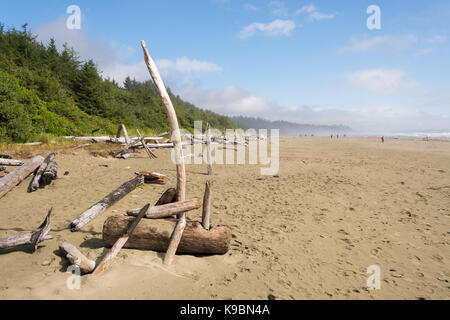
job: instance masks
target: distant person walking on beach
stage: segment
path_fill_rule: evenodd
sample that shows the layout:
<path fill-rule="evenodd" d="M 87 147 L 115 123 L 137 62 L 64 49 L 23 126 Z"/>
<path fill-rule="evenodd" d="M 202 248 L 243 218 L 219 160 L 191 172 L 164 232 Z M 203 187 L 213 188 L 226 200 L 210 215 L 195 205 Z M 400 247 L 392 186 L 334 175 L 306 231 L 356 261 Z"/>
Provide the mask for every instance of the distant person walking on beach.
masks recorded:
<path fill-rule="evenodd" d="M 385 140 L 383 135 L 381 138 L 381 142 L 384 143 L 384 139 Z"/>
<path fill-rule="evenodd" d="M 333 134 L 331 134 L 331 139 L 333 139 Z"/>

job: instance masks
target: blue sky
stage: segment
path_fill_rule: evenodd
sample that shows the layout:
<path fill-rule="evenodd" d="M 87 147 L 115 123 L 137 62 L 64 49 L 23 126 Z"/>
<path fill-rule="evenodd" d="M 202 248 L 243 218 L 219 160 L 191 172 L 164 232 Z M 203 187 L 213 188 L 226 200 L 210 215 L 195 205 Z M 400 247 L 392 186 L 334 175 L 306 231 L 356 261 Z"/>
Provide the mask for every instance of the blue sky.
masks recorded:
<path fill-rule="evenodd" d="M 26 22 L 42 41 L 47 42 L 53 36 L 60 45 L 66 41 L 80 52 L 82 58 L 93 58 L 105 75 L 122 81 L 127 74 L 139 80 L 149 79 L 142 57 L 139 41 L 146 40 L 150 53 L 160 69 L 166 84 L 185 99 L 201 107 L 225 114 L 240 114 L 307 123 L 326 124 L 346 124 L 358 130 L 370 131 L 443 130 L 450 131 L 450 2 L 446 0 L 422 1 L 352 1 L 348 0 L 324 1 L 251 1 L 223 0 L 169 1 L 81 1 L 41 0 L 37 1 L 4 2 L 0 14 L 0 21 L 6 25 L 19 27 Z M 81 10 L 81 30 L 66 29 L 68 5 L 78 5 Z M 378 5 L 381 12 L 381 30 L 368 30 L 366 21 L 370 15 L 366 11 L 369 5 Z"/>

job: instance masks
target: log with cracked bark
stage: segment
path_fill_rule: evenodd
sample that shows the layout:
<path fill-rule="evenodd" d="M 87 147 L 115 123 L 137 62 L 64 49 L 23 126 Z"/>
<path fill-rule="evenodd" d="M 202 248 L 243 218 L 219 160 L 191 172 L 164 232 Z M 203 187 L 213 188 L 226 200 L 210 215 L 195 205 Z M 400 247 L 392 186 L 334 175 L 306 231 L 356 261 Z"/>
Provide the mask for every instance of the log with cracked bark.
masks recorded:
<path fill-rule="evenodd" d="M 50 161 L 47 166 L 45 170 L 42 175 L 40 182 L 41 186 L 45 186 L 50 184 L 51 182 L 57 178 L 58 165 L 57 164 L 55 161 Z"/>
<path fill-rule="evenodd" d="M 77 231 L 93 219 L 103 212 L 109 207 L 121 199 L 126 195 L 135 189 L 139 186 L 144 184 L 144 176 L 138 175 L 123 184 L 117 189 L 110 193 L 88 209 L 72 222 L 70 226 L 72 231 Z"/>
<path fill-rule="evenodd" d="M 39 181 L 40 181 L 43 174 L 47 168 L 50 162 L 54 159 L 55 155 L 55 153 L 50 153 L 45 159 L 36 172 L 34 177 L 31 182 L 29 186 L 28 192 L 32 192 L 37 190 L 38 189 L 40 185 Z"/>
<path fill-rule="evenodd" d="M 36 156 L 29 161 L 23 165 L 17 168 L 11 172 L 0 179 L 0 198 L 4 196 L 8 192 L 26 178 L 40 166 L 45 159 L 41 156 Z"/>
<path fill-rule="evenodd" d="M 204 254 L 224 254 L 230 249 L 231 234 L 231 230 L 226 226 L 211 225 L 210 230 L 205 230 L 200 222 L 192 221 L 187 222 L 176 252 L 179 253 Z M 162 252 L 166 251 L 169 245 L 170 239 L 178 220 L 174 219 L 143 219 L 133 232 L 124 246 L 124 248 L 151 250 Z M 130 222 L 135 218 L 123 215 L 116 215 L 108 218 L 105 222 L 103 228 L 103 239 L 106 246 L 110 247 L 117 241 L 125 231 Z"/>

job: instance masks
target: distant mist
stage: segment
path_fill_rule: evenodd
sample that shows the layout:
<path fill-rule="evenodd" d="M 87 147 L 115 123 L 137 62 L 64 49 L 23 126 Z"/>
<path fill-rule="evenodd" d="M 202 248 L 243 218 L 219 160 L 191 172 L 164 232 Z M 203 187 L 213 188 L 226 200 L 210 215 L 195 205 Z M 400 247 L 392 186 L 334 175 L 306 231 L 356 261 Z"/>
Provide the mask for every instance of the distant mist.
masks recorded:
<path fill-rule="evenodd" d="M 352 132 L 352 130 L 350 127 L 343 125 L 322 125 L 302 124 L 280 120 L 272 121 L 260 118 L 249 117 L 239 116 L 233 116 L 229 118 L 241 126 L 246 128 L 261 129 L 280 129 L 280 135 L 288 136 L 297 135 L 313 134 L 317 135 L 332 134 L 342 134 Z"/>

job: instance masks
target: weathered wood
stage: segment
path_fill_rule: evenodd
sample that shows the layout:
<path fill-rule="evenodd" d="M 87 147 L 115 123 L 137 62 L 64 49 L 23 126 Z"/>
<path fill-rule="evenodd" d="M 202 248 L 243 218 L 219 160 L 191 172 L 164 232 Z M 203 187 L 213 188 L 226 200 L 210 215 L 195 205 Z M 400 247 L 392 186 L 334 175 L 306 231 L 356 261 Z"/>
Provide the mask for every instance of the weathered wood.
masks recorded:
<path fill-rule="evenodd" d="M 132 155 L 129 153 L 124 153 L 122 154 L 117 158 L 127 159 Z"/>
<path fill-rule="evenodd" d="M 81 274 L 85 274 L 89 273 L 93 271 L 95 267 L 95 261 L 89 259 L 82 254 L 76 247 L 71 244 L 67 242 L 62 242 L 59 246 L 60 251 L 62 251 L 67 259 L 69 260 L 72 265 L 74 265 L 78 266 L 81 272 Z"/>
<path fill-rule="evenodd" d="M 207 161 L 208 175 L 212 175 L 213 171 L 212 170 L 212 165 L 211 146 L 210 129 L 210 125 L 208 122 L 206 125 L 206 149 Z"/>
<path fill-rule="evenodd" d="M 38 189 L 39 187 L 39 182 L 49 163 L 54 159 L 55 155 L 55 153 L 50 153 L 45 159 L 36 172 L 34 177 L 31 182 L 28 189 L 28 192 L 32 192 Z"/>
<path fill-rule="evenodd" d="M 54 180 L 57 178 L 58 165 L 57 164 L 55 161 L 50 161 L 47 166 L 45 170 L 42 175 L 41 179 L 40 180 L 40 184 L 42 187 L 48 185 Z"/>
<path fill-rule="evenodd" d="M 6 171 L 6 166 L 0 165 L 0 172 L 5 171 Z"/>
<path fill-rule="evenodd" d="M 145 61 L 159 95 L 165 107 L 172 134 L 172 140 L 174 145 L 176 169 L 177 169 L 177 197 L 178 201 L 185 201 L 186 180 L 185 165 L 183 155 L 183 150 L 181 142 L 181 137 L 176 113 L 166 89 L 164 83 L 154 62 L 148 52 L 145 42 L 142 39 L 141 43 L 144 53 Z M 186 222 L 184 213 L 180 214 L 180 215 L 172 236 L 164 261 L 165 265 L 170 265 L 177 250 Z"/>
<path fill-rule="evenodd" d="M 202 213 L 202 224 L 205 229 L 208 230 L 210 229 L 210 220 L 211 202 L 211 198 L 210 181 L 206 181 L 205 187 L 205 191 L 204 195 Z"/>
<path fill-rule="evenodd" d="M 137 175 L 143 175 L 145 180 L 144 181 L 145 183 L 150 184 L 155 184 L 153 183 L 160 184 L 165 184 L 167 176 L 164 175 L 156 172 L 143 171 L 139 171 L 134 173 Z"/>
<path fill-rule="evenodd" d="M 0 158 L 3 159 L 12 159 L 12 157 L 10 155 L 6 154 L 0 154 Z"/>
<path fill-rule="evenodd" d="M 141 174 L 136 176 L 123 184 L 117 189 L 112 192 L 103 198 L 84 212 L 76 219 L 72 222 L 70 226 L 72 231 L 78 231 L 78 230 L 112 205 L 139 186 L 144 184 L 144 178 Z"/>
<path fill-rule="evenodd" d="M 156 203 L 155 206 L 158 206 L 171 203 L 175 201 L 176 201 L 176 189 L 174 188 L 169 188 L 164 192 L 160 198 Z"/>
<path fill-rule="evenodd" d="M 30 160 L 30 161 L 14 170 L 0 179 L 0 198 L 4 196 L 10 190 L 17 185 L 33 172 L 41 165 L 44 160 L 44 158 L 40 156 L 36 156 Z"/>
<path fill-rule="evenodd" d="M 50 230 L 50 220 L 52 209 L 51 208 L 42 224 L 35 230 L 31 232 L 22 235 L 5 238 L 0 240 L 0 249 L 9 249 L 20 246 L 25 245 L 32 245 L 33 252 L 37 249 L 37 245 L 42 241 L 52 239 L 52 238 L 48 233 Z"/>
<path fill-rule="evenodd" d="M 122 125 L 119 125 L 117 135 L 116 133 L 116 138 L 120 138 L 120 135 L 123 130 L 126 145 L 128 145 L 132 142 L 131 141 L 127 133 L 127 131 L 124 124 L 120 124 Z"/>
<path fill-rule="evenodd" d="M 145 141 L 141 135 L 138 129 L 137 131 L 138 135 L 139 135 L 142 146 L 143 146 L 147 153 L 150 158 L 150 159 L 155 158 L 157 158 L 157 156 L 150 150 Z"/>
<path fill-rule="evenodd" d="M 126 243 L 141 220 L 146 213 L 151 204 L 146 204 L 139 213 L 137 217 L 132 220 L 131 225 L 127 226 L 126 233 L 121 236 L 114 244 L 112 248 L 106 255 L 99 264 L 94 273 L 95 276 L 102 274 L 111 263 L 114 258 L 120 250 Z"/>
<path fill-rule="evenodd" d="M 22 166 L 23 164 L 23 162 L 19 160 L 11 159 L 6 159 L 0 158 L 0 165 L 11 166 Z"/>
<path fill-rule="evenodd" d="M 178 214 L 200 208 L 201 207 L 201 203 L 199 199 L 191 199 L 193 200 L 188 200 L 170 203 L 161 205 L 157 205 L 150 208 L 147 212 L 145 218 L 153 219 L 166 218 Z M 127 214 L 133 216 L 137 215 L 141 208 L 136 208 L 138 209 L 133 209 L 127 210 Z"/>
<path fill-rule="evenodd" d="M 206 254 L 224 254 L 230 249 L 231 231 L 227 226 L 218 226 L 212 225 L 210 230 L 205 230 L 202 226 L 200 222 L 191 221 L 187 223 L 177 248 L 177 253 Z M 177 222 L 175 219 L 143 219 L 137 227 L 124 246 L 124 248 L 151 250 L 162 252 L 167 250 L 170 240 L 170 236 Z M 133 217 L 121 215 L 115 215 L 108 218 L 105 222 L 103 228 L 103 239 L 106 246 L 112 246 L 123 233 L 126 229 Z"/>

